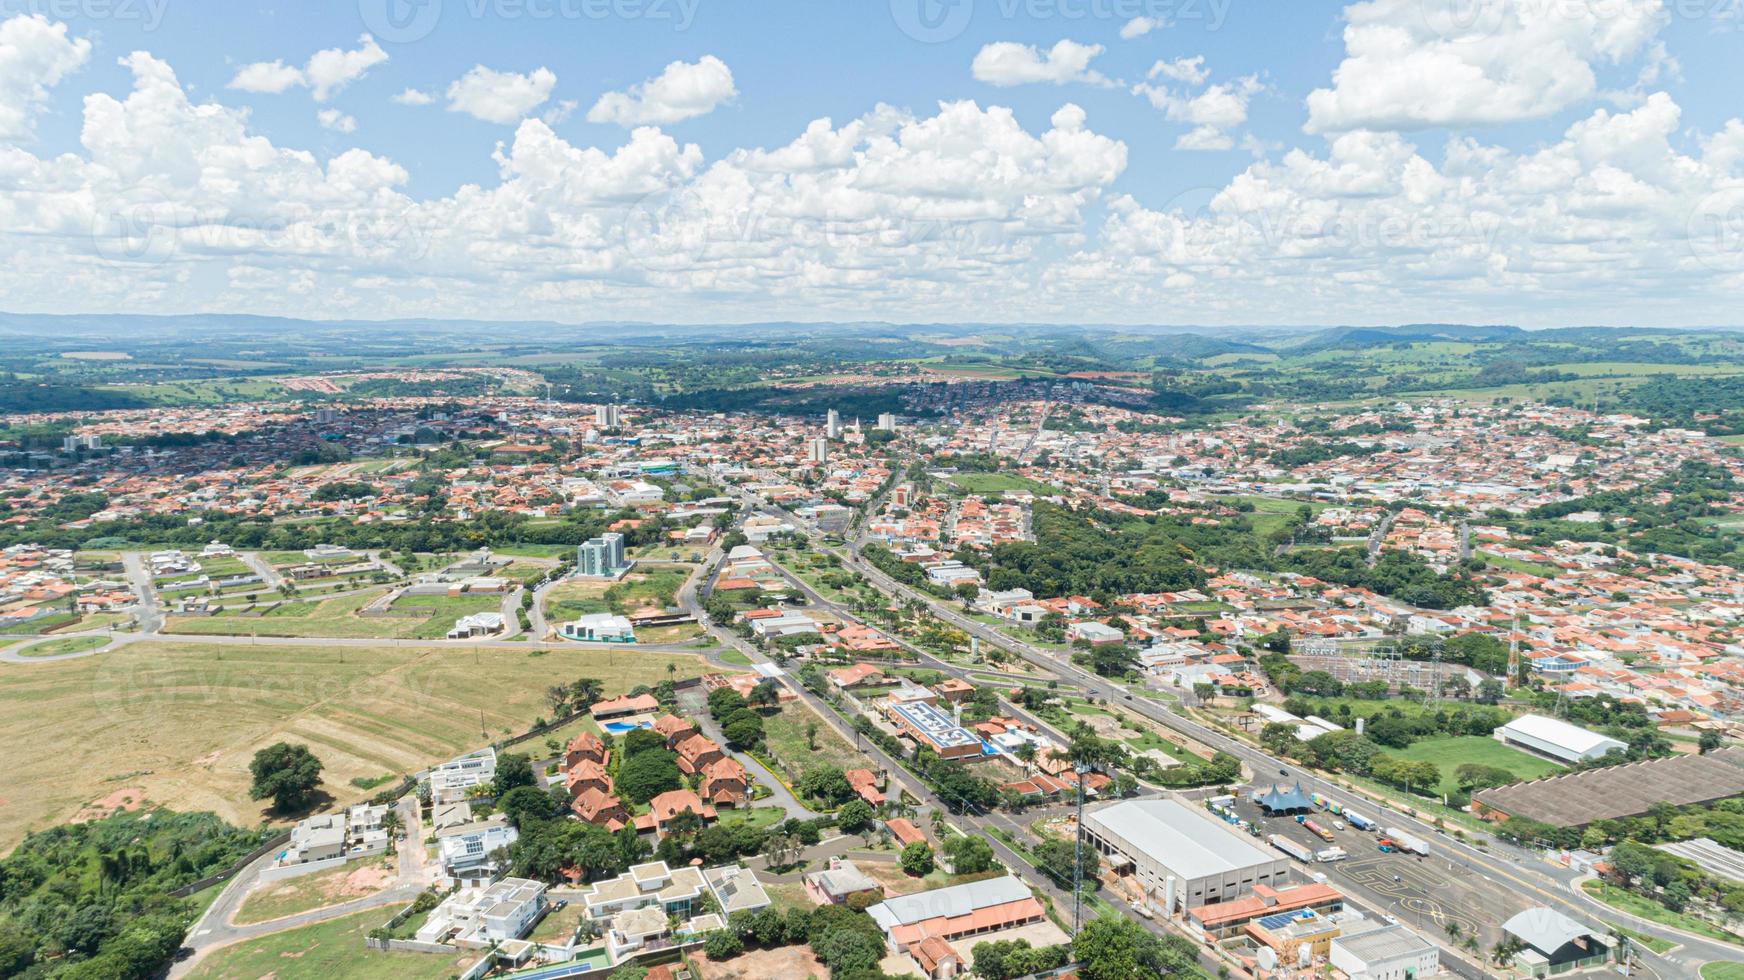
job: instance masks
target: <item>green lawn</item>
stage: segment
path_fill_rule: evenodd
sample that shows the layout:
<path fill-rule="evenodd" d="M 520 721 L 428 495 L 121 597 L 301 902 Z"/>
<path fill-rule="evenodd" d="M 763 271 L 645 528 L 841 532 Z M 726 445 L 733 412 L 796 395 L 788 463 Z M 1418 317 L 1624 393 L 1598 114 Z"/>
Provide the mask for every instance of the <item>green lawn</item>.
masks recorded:
<path fill-rule="evenodd" d="M 99 636 L 71 637 L 36 644 L 21 651 L 21 655 L 29 657 L 45 657 L 84 652 L 100 648 L 110 642 L 109 637 Z"/>
<path fill-rule="evenodd" d="M 1562 771 L 1556 764 L 1505 746 L 1491 738 L 1480 736 L 1463 736 L 1420 740 L 1404 750 L 1383 749 L 1388 753 L 1407 759 L 1434 763 L 1441 769 L 1443 778 L 1441 788 L 1449 794 L 1456 791 L 1455 770 L 1461 764 L 1479 764 L 1506 769 L 1524 780 L 1540 778 Z"/>
<path fill-rule="evenodd" d="M 1744 963 L 1738 962 L 1715 962 L 1704 965 L 1700 971 L 1700 976 L 1705 980 L 1744 980 Z"/>
<path fill-rule="evenodd" d="M 725 824 L 745 824 L 755 828 L 764 828 L 780 822 L 786 818 L 786 812 L 779 807 L 768 806 L 745 809 L 723 809 L 719 811 L 719 822 Z"/>
<path fill-rule="evenodd" d="M 443 980 L 462 972 L 482 954 L 469 951 L 458 956 L 372 951 L 362 942 L 370 930 L 384 924 L 392 915 L 391 908 L 363 912 L 321 924 L 270 935 L 213 951 L 189 976 L 194 980 L 256 980 L 270 976 L 274 980 L 328 980 L 334 976 L 357 980 Z"/>
<path fill-rule="evenodd" d="M 385 590 L 372 590 L 358 594 L 331 598 L 284 602 L 259 617 L 228 615 L 204 617 L 172 617 L 166 632 L 208 635 L 252 635 L 285 637 L 388 638 L 440 639 L 446 636 L 456 619 L 469 614 L 500 609 L 501 595 L 405 596 L 396 601 L 392 608 L 432 610 L 427 617 L 382 616 L 368 617 L 358 615 L 358 611 L 380 597 Z"/>
<path fill-rule="evenodd" d="M 764 718 L 766 751 L 774 757 L 777 771 L 787 773 L 790 779 L 805 772 L 810 766 L 819 762 L 833 764 L 844 769 L 864 767 L 868 764 L 865 756 L 859 752 L 826 721 L 815 714 L 800 701 L 785 703 L 778 711 Z M 808 723 L 816 724 L 815 749 L 807 742 L 806 732 Z"/>
<path fill-rule="evenodd" d="M 949 478 L 952 484 L 970 494 L 996 494 L 1008 491 L 1027 491 L 1040 495 L 1051 495 L 1059 492 L 1056 488 L 1028 478 L 1009 473 L 958 473 Z"/>
<path fill-rule="evenodd" d="M 1707 937 L 1722 942 L 1744 944 L 1744 938 L 1689 915 L 1672 912 L 1655 901 L 1598 880 L 1590 880 L 1582 883 L 1583 890 L 1589 895 L 1609 906 L 1647 920 Z"/>
<path fill-rule="evenodd" d="M 752 665 L 752 661 L 743 653 L 736 649 L 730 648 L 723 651 L 719 659 L 725 663 L 748 667 Z"/>

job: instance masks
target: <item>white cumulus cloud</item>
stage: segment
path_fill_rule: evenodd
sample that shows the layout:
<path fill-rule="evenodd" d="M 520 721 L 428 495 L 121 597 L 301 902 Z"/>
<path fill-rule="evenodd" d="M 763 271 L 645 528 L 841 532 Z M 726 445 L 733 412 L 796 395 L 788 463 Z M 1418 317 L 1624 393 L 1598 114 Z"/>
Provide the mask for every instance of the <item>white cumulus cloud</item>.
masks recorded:
<path fill-rule="evenodd" d="M 366 75 L 368 70 L 390 58 L 369 33 L 359 37 L 359 47 L 352 50 L 337 48 L 323 49 L 311 56 L 303 67 L 285 64 L 282 60 L 251 63 L 240 69 L 229 83 L 228 88 L 255 93 L 280 94 L 294 87 L 308 87 L 315 101 L 322 102 Z"/>
<path fill-rule="evenodd" d="M 0 142 L 24 139 L 33 135 L 33 118 L 48 100 L 49 90 L 85 64 L 91 49 L 90 42 L 82 38 L 69 38 L 66 24 L 52 23 L 42 16 L 18 15 L 0 22 Z"/>
<path fill-rule="evenodd" d="M 556 81 L 555 74 L 543 66 L 527 74 L 500 72 L 478 65 L 451 84 L 446 93 L 449 111 L 461 112 L 485 122 L 508 125 L 523 119 L 548 99 Z"/>
<path fill-rule="evenodd" d="M 630 87 L 627 91 L 606 93 L 599 98 L 587 114 L 588 121 L 631 127 L 641 125 L 665 125 L 705 115 L 738 95 L 730 68 L 717 57 L 708 54 L 695 63 L 675 61 L 667 65 L 661 74 Z"/>
<path fill-rule="evenodd" d="M 1309 132 L 1338 132 L 1356 129 L 1403 130 L 1507 123 L 1542 118 L 1588 101 L 1599 91 L 1593 64 L 1617 64 L 1645 52 L 1667 18 L 1663 0 L 1607 0 L 1603 2 L 1488 2 L 1466 5 L 1404 0 L 1371 0 L 1345 8 L 1345 58 L 1334 73 L 1331 87 L 1314 90 L 1307 98 Z"/>
<path fill-rule="evenodd" d="M 976 55 L 972 64 L 972 73 L 977 80 L 1002 87 L 1039 83 L 1065 84 L 1074 82 L 1101 85 L 1110 84 L 1106 77 L 1089 68 L 1089 63 L 1105 49 L 1099 44 L 1083 44 L 1063 38 L 1045 53 L 1034 46 L 1011 42 L 997 42 L 986 45 Z"/>

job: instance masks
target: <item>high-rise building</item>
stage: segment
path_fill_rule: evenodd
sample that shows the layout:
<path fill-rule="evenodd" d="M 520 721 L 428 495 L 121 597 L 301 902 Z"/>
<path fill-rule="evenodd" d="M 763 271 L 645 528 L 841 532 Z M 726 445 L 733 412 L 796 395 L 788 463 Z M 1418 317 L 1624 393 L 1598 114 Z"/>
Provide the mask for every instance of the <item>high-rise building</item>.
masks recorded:
<path fill-rule="evenodd" d="M 807 445 L 807 461 L 813 464 L 822 464 L 828 461 L 828 440 L 824 438 L 812 438 Z"/>
<path fill-rule="evenodd" d="M 877 425 L 877 429 L 881 431 L 895 432 L 897 427 L 896 418 L 893 413 L 883 413 L 878 416 Z"/>
<path fill-rule="evenodd" d="M 833 440 L 840 439 L 842 435 L 842 427 L 839 414 L 837 410 L 832 409 L 827 411 L 826 422 L 826 438 Z"/>
<path fill-rule="evenodd" d="M 578 547 L 576 574 L 581 577 L 600 578 L 615 578 L 627 568 L 623 534 L 612 532 L 589 540 Z"/>
<path fill-rule="evenodd" d="M 615 428 L 621 425 L 621 408 L 617 404 L 595 406 L 595 425 L 602 428 Z"/>

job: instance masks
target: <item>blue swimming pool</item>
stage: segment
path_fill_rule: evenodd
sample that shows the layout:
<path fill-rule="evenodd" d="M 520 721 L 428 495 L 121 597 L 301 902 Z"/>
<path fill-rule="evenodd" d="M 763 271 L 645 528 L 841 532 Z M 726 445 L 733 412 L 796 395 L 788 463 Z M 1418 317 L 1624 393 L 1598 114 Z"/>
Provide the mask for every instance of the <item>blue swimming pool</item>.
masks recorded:
<path fill-rule="evenodd" d="M 643 728 L 651 728 L 651 723 L 606 722 L 601 727 L 606 731 L 615 734 L 621 734 L 634 729 Z"/>

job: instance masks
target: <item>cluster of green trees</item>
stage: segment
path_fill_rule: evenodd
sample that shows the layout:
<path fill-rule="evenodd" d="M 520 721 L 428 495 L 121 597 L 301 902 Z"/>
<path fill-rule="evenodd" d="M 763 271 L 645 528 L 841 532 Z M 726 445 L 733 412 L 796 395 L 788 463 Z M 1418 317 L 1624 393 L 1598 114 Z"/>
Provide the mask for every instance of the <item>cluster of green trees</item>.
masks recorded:
<path fill-rule="evenodd" d="M 1379 446 L 1366 446 L 1346 441 L 1333 442 L 1318 440 L 1310 440 L 1272 453 L 1267 459 L 1270 464 L 1287 469 L 1343 458 L 1373 456 L 1383 451 Z"/>
<path fill-rule="evenodd" d="M 971 950 L 974 975 L 985 980 L 1010 980 L 1060 968 L 1071 962 L 1072 947 L 1068 944 L 1033 948 L 1027 940 L 986 941 L 975 944 Z"/>
<path fill-rule="evenodd" d="M 261 844 L 266 834 L 228 826 L 210 813 L 177 813 L 163 810 L 123 812 L 95 821 L 60 826 L 30 835 L 0 863 L 0 976 L 65 980 L 138 980 L 159 975 L 172 960 L 197 912 L 195 900 L 171 897 L 170 892 L 229 867 Z"/>
<path fill-rule="evenodd" d="M 1445 574 L 1437 572 L 1422 558 L 1412 553 L 1394 550 L 1383 551 L 1371 568 L 1366 549 L 1357 547 L 1337 549 L 1304 549 L 1288 552 L 1281 557 L 1279 569 L 1293 571 L 1342 586 L 1363 588 L 1425 609 L 1447 609 L 1465 605 L 1481 606 L 1488 604 L 1483 584 L 1471 575 L 1474 569 L 1461 566 Z"/>
<path fill-rule="evenodd" d="M 748 947 L 771 949 L 789 945 L 805 944 L 831 970 L 831 976 L 840 980 L 884 980 L 879 965 L 887 949 L 881 928 L 864 910 L 872 903 L 862 899 L 843 905 L 826 905 L 811 909 L 790 908 L 784 911 L 773 906 L 753 912 L 734 912 L 728 917 L 727 929 L 706 936 L 703 951 L 713 960 L 732 958 Z"/>
<path fill-rule="evenodd" d="M 1631 550 L 1674 555 L 1744 568 L 1744 550 L 1736 534 L 1703 519 L 1724 513 L 1733 495 L 1743 488 L 1726 468 L 1695 460 L 1686 460 L 1675 470 L 1639 488 L 1603 492 L 1537 507 L 1521 518 L 1502 514 L 1503 522 L 1538 545 L 1548 545 L 1559 539 L 1627 545 Z M 1569 514 L 1595 510 L 1605 518 L 1597 523 L 1564 521 Z"/>

